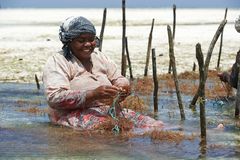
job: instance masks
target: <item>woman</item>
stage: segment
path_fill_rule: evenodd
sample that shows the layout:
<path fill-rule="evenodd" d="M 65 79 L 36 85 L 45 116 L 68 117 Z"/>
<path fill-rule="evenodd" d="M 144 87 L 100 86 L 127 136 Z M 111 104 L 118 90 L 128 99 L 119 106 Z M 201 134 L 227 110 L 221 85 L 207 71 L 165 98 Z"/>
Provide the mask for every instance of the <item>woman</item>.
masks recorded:
<path fill-rule="evenodd" d="M 116 96 L 121 92 L 120 100 L 124 100 L 130 93 L 129 81 L 119 73 L 115 64 L 104 54 L 98 51 L 93 51 L 97 44 L 96 35 L 96 31 L 94 26 L 90 21 L 83 17 L 70 17 L 64 21 L 60 27 L 59 37 L 63 44 L 62 51 L 49 58 L 45 66 L 43 73 L 43 81 L 48 103 L 50 107 L 50 112 L 49 114 L 51 122 L 57 124 L 71 127 L 79 129 L 94 129 L 107 120 L 110 106 Z M 156 126 L 161 127 L 164 125 L 161 121 L 157 121 L 147 116 L 138 114 L 133 111 L 123 109 L 121 115 L 129 119 L 134 123 L 134 127 L 141 128 L 147 128 Z"/>

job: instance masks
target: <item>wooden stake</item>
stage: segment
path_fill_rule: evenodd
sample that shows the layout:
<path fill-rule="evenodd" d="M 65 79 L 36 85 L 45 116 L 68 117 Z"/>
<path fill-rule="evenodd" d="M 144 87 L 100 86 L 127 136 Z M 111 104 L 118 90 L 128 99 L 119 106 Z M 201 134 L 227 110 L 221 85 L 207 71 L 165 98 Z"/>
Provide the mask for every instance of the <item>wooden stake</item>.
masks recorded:
<path fill-rule="evenodd" d="M 176 21 L 176 6 L 174 3 L 173 8 L 173 40 L 175 40 L 175 35 Z"/>
<path fill-rule="evenodd" d="M 200 46 L 199 42 L 196 46 L 196 57 L 198 61 L 199 67 L 199 89 L 200 87 L 199 93 L 200 101 L 199 99 L 200 105 L 200 119 L 201 137 L 201 144 L 203 145 L 205 144 L 206 146 L 206 124 L 205 107 L 205 76 L 204 78 L 205 73 L 204 64 L 204 60 L 201 48 L 201 44 Z"/>
<path fill-rule="evenodd" d="M 223 43 L 223 31 L 222 30 L 221 39 L 220 39 L 220 48 L 219 48 L 219 55 L 218 55 L 217 68 L 219 70 L 219 66 L 220 66 L 221 53 L 222 53 L 222 43 Z M 227 11 L 228 11 L 228 8 L 225 9 L 225 15 L 224 15 L 224 20 L 226 20 L 226 17 L 227 17 Z M 224 29 L 223 30 L 224 30 Z"/>
<path fill-rule="evenodd" d="M 211 58 L 212 52 L 216 43 L 218 39 L 218 38 L 222 32 L 225 25 L 227 21 L 225 20 L 223 20 L 219 26 L 210 44 L 208 51 L 207 56 L 205 60 L 204 69 L 204 83 L 206 82 L 208 73 L 208 69 Z M 195 105 L 198 99 L 200 90 L 200 86 L 199 85 L 198 90 L 193 98 L 191 103 L 189 107 L 193 109 L 194 111 L 195 109 Z"/>
<path fill-rule="evenodd" d="M 196 67 L 196 65 L 194 61 L 193 65 L 193 69 L 192 69 L 195 73 Z"/>
<path fill-rule="evenodd" d="M 173 42 L 174 44 L 171 30 L 171 28 L 168 24 L 167 29 L 168 33 L 169 45 L 169 52 L 170 62 L 172 66 L 173 74 L 173 76 L 175 84 L 176 92 L 178 100 L 179 107 L 181 118 L 181 120 L 185 120 L 185 116 L 184 109 L 182 101 L 182 97 L 181 96 L 178 82 L 177 73 L 175 61 L 174 51 Z"/>
<path fill-rule="evenodd" d="M 158 112 L 158 82 L 157 75 L 156 60 L 155 49 L 152 49 L 152 67 L 153 73 L 154 89 L 153 95 L 154 105 L 154 112 Z"/>
<path fill-rule="evenodd" d="M 38 90 L 40 90 L 40 86 L 38 78 L 36 74 L 35 75 L 35 80 L 37 87 Z"/>
<path fill-rule="evenodd" d="M 128 47 L 128 41 L 126 36 L 125 39 L 126 51 L 128 63 L 129 68 L 130 78 L 131 80 L 135 79 L 133 77 L 132 70 L 130 57 Z"/>
<path fill-rule="evenodd" d="M 103 39 L 104 32 L 106 20 L 106 16 L 107 10 L 105 7 L 103 14 L 103 17 L 101 30 L 100 35 L 100 40 L 99 44 L 100 42 L 99 47 L 99 51 L 102 51 L 102 47 Z"/>
<path fill-rule="evenodd" d="M 126 29 L 126 20 L 125 16 L 126 18 L 125 13 L 125 0 L 122 0 L 122 17 L 123 15 L 122 20 L 122 28 L 123 26 L 122 35 L 122 59 L 121 74 L 124 76 L 126 76 L 126 60 L 125 49 L 125 45 Z"/>
<path fill-rule="evenodd" d="M 152 21 L 151 29 L 149 34 L 148 45 L 147 49 L 146 62 L 144 73 L 144 76 L 147 76 L 148 71 L 149 61 L 150 54 L 152 43 L 152 35 L 154 24 L 154 18 Z"/>
<path fill-rule="evenodd" d="M 175 35 L 176 21 L 176 6 L 174 3 L 173 8 L 173 42 L 175 39 Z M 172 68 L 172 66 L 170 62 L 171 62 L 169 59 L 169 64 L 168 73 L 171 74 Z"/>

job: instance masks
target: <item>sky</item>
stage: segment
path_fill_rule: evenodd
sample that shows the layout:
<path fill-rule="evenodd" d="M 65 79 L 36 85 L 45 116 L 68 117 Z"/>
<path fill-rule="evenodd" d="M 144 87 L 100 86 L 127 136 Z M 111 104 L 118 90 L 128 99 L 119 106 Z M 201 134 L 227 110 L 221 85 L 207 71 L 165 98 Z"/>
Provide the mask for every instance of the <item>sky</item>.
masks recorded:
<path fill-rule="evenodd" d="M 122 5 L 122 0 L 0 0 L 1 9 L 2 8 L 120 8 Z M 131 8 L 156 8 L 171 7 L 174 3 L 179 8 L 240 8 L 240 0 L 125 0 L 126 2 L 126 7 Z"/>

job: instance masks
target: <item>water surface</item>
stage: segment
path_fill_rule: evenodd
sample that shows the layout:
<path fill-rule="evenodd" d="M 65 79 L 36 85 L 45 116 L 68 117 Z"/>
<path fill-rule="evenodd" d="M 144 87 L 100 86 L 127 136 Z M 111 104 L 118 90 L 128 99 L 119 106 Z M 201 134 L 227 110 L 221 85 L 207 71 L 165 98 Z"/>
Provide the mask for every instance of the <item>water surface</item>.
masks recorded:
<path fill-rule="evenodd" d="M 183 100 L 185 104 L 186 120 L 181 122 L 175 94 L 166 96 L 163 92 L 159 98 L 159 112 L 155 117 L 162 120 L 169 126 L 180 126 L 185 135 L 195 134 L 197 136 L 192 140 L 185 140 L 177 143 L 151 139 L 149 136 L 128 138 L 112 134 L 107 136 L 103 134 L 86 134 L 69 128 L 57 126 L 51 124 L 46 113 L 29 113 L 23 110 L 36 107 L 41 110 L 47 109 L 46 101 L 42 90 L 37 90 L 36 84 L 0 83 L 0 159 L 22 159 L 26 158 L 53 159 L 120 159 L 128 160 L 135 159 L 143 160 L 151 159 L 196 159 L 202 156 L 212 159 L 218 158 L 223 159 L 239 159 L 240 155 L 240 136 L 239 121 L 234 121 L 234 102 L 230 101 L 220 105 L 217 101 L 207 101 L 206 105 L 207 127 L 207 148 L 206 153 L 202 153 L 201 149 L 199 136 L 200 132 L 199 125 L 199 111 L 193 113 L 187 106 L 192 97 L 187 96 L 183 96 Z M 215 129 L 219 123 L 224 123 L 225 129 L 219 130 Z"/>

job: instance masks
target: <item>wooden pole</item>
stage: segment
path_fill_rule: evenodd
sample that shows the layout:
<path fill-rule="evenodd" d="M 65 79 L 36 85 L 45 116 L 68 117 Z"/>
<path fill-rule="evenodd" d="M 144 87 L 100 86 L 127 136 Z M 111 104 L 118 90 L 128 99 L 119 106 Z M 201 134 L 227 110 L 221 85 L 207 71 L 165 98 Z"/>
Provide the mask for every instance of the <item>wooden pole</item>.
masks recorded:
<path fill-rule="evenodd" d="M 206 81 L 208 72 L 209 65 L 211 58 L 212 53 L 215 45 L 220 35 L 223 31 L 224 27 L 227 22 L 225 19 L 224 19 L 219 26 L 211 42 L 208 50 L 207 55 L 205 62 L 204 69 L 205 67 L 205 75 L 204 73 L 205 77 L 205 81 Z"/>
<path fill-rule="evenodd" d="M 208 73 L 208 69 L 211 58 L 212 53 L 215 45 L 218 39 L 218 38 L 222 32 L 225 25 L 227 21 L 225 20 L 223 20 L 219 26 L 211 42 L 208 50 L 206 60 L 205 58 L 204 71 L 204 83 L 206 82 Z M 191 103 L 189 107 L 195 110 L 195 105 L 198 99 L 200 90 L 200 86 L 199 85 L 198 90 L 193 98 Z"/>
<path fill-rule="evenodd" d="M 101 26 L 100 38 L 99 47 L 99 51 L 102 51 L 102 47 L 103 39 L 104 32 L 106 20 L 106 16 L 107 10 L 105 7 L 103 14 L 102 27 Z"/>
<path fill-rule="evenodd" d="M 154 112 L 158 112 L 158 82 L 157 75 L 156 60 L 155 49 L 152 49 L 152 67 L 153 73 L 154 89 L 153 95 L 154 105 Z"/>
<path fill-rule="evenodd" d="M 196 66 L 195 61 L 193 64 L 193 69 L 191 70 L 195 72 L 196 68 Z"/>
<path fill-rule="evenodd" d="M 178 100 L 179 110 L 180 110 L 181 120 L 185 120 L 185 116 L 184 109 L 182 101 L 182 97 L 181 96 L 178 82 L 177 73 L 175 59 L 174 52 L 174 48 L 173 43 L 174 45 L 171 29 L 171 28 L 168 24 L 167 29 L 168 33 L 169 45 L 169 56 L 172 67 L 173 72 L 173 76 L 175 84 L 176 92 Z"/>
<path fill-rule="evenodd" d="M 173 8 L 173 42 L 175 39 L 175 35 L 176 21 L 176 6 L 174 3 Z M 169 66 L 168 73 L 171 74 L 172 66 L 170 62 L 172 61 L 169 61 Z"/>
<path fill-rule="evenodd" d="M 221 38 L 220 38 L 220 48 L 219 48 L 219 55 L 218 55 L 217 68 L 219 70 L 219 66 L 220 66 L 221 53 L 222 53 L 222 43 L 223 43 L 223 31 L 222 31 Z M 228 8 L 225 9 L 225 15 L 224 15 L 224 20 L 226 20 L 226 17 L 227 17 L 227 11 L 228 11 Z M 224 30 L 224 29 L 223 30 Z"/>
<path fill-rule="evenodd" d="M 126 60 L 125 49 L 125 45 L 126 29 L 126 23 L 125 8 L 125 0 L 122 0 L 122 28 L 123 26 L 122 35 L 122 59 L 121 74 L 124 76 L 126 76 Z"/>
<path fill-rule="evenodd" d="M 128 41 L 126 36 L 125 39 L 126 52 L 128 63 L 129 69 L 130 79 L 133 80 L 134 78 L 133 77 L 132 70 L 130 57 L 128 47 Z"/>
<path fill-rule="evenodd" d="M 36 74 L 35 75 L 35 80 L 37 87 L 38 90 L 40 90 L 40 86 L 38 78 Z"/>
<path fill-rule="evenodd" d="M 235 118 L 239 118 L 240 110 L 240 71 L 238 74 L 238 78 L 237 91 L 236 97 L 235 112 Z M 240 68 L 240 61 L 239 56 L 240 58 L 240 52 L 238 52 L 237 55 L 237 60 L 236 58 L 238 68 L 238 72 Z"/>
<path fill-rule="evenodd" d="M 147 50 L 146 61 L 144 73 L 144 76 L 147 76 L 148 72 L 149 61 L 150 53 L 152 45 L 152 35 L 154 24 L 154 19 L 152 19 L 152 23 L 150 33 L 149 32 L 148 45 Z"/>
<path fill-rule="evenodd" d="M 206 146 L 206 124 L 205 107 L 205 78 L 204 60 L 201 48 L 201 44 L 200 46 L 199 42 L 196 46 L 196 57 L 198 61 L 199 67 L 199 83 L 200 92 L 199 90 L 200 104 L 200 119 L 201 137 L 201 144 L 203 145 L 205 144 Z"/>
<path fill-rule="evenodd" d="M 174 3 L 173 8 L 173 40 L 175 40 L 175 35 L 176 21 L 176 6 Z"/>

